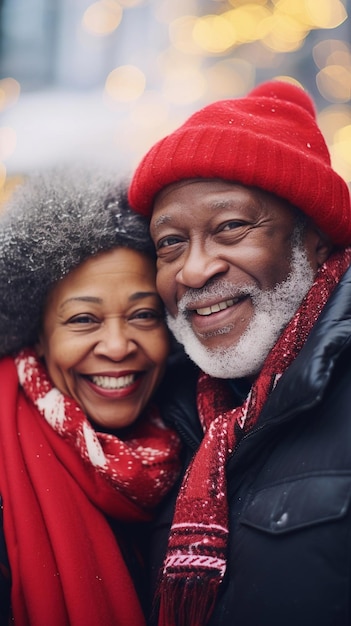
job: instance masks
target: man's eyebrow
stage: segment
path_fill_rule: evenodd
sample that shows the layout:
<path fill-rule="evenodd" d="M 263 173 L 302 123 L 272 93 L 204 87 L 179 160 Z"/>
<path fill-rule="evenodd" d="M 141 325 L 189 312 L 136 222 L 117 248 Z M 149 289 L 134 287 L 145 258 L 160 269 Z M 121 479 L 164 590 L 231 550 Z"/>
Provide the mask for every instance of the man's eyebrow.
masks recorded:
<path fill-rule="evenodd" d="M 233 199 L 228 200 L 226 199 L 215 199 L 217 200 L 213 200 L 208 207 L 214 210 L 223 210 L 235 208 L 235 207 L 239 205 L 233 201 Z"/>
<path fill-rule="evenodd" d="M 171 216 L 167 215 L 160 215 L 160 216 L 154 219 L 152 227 L 157 230 L 159 228 L 165 224 L 173 222 Z"/>
<path fill-rule="evenodd" d="M 242 202 L 237 200 L 220 198 L 209 201 L 208 206 L 209 209 L 213 210 L 213 212 L 223 210 L 228 210 L 228 211 L 232 209 L 241 208 Z M 152 225 L 152 229 L 157 230 L 165 224 L 171 224 L 173 219 L 171 215 L 161 215 L 154 219 Z"/>

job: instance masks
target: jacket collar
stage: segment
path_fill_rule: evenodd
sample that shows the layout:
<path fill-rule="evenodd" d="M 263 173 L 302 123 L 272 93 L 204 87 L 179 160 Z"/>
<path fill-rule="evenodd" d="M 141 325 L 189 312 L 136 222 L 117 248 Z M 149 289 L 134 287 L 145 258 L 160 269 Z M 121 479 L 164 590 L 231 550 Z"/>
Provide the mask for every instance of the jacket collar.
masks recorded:
<path fill-rule="evenodd" d="M 329 381 L 337 359 L 351 344 L 351 266 L 346 272 L 327 303 L 301 351 L 279 381 L 262 411 L 261 420 L 283 419 L 297 410 L 306 409 L 318 404 Z"/>

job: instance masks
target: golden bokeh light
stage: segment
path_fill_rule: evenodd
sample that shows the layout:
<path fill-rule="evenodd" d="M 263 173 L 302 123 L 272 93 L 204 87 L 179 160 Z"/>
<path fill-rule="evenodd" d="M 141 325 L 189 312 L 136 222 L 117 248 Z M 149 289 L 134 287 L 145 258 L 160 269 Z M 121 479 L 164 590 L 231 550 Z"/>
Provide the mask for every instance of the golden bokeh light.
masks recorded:
<path fill-rule="evenodd" d="M 8 183 L 7 170 L 5 164 L 1 162 L 0 163 L 0 211 L 2 210 L 3 206 L 3 205 L 7 200 L 9 196 L 8 193 L 8 187 L 7 189 Z"/>
<path fill-rule="evenodd" d="M 166 49 L 159 54 L 156 60 L 158 69 L 161 75 L 162 79 L 165 79 L 168 73 L 181 70 L 185 67 L 198 69 L 202 67 L 202 59 L 201 55 L 196 55 L 188 56 L 173 46 Z"/>
<path fill-rule="evenodd" d="M 130 114 L 132 124 L 142 131 L 146 131 L 151 127 L 162 125 L 167 122 L 169 115 L 169 106 L 158 91 L 145 91 L 141 97 L 132 106 Z"/>
<path fill-rule="evenodd" d="M 335 135 L 334 148 L 338 152 L 340 156 L 351 169 L 351 124 L 350 124 L 337 130 Z"/>
<path fill-rule="evenodd" d="M 338 143 L 335 143 L 330 146 L 330 151 L 333 167 L 338 174 L 351 186 L 351 164 L 346 161 L 344 157 L 345 149 L 343 145 Z M 350 150 L 350 145 L 348 142 L 347 149 Z"/>
<path fill-rule="evenodd" d="M 330 105 L 318 114 L 318 123 L 327 143 L 332 145 L 336 133 L 339 128 L 351 124 L 351 107 L 348 105 Z"/>
<path fill-rule="evenodd" d="M 316 77 L 316 84 L 322 96 L 329 102 L 346 102 L 350 100 L 351 96 L 351 66 L 346 67 L 341 65 L 329 65 L 319 71 Z"/>
<path fill-rule="evenodd" d="M 108 76 L 105 83 L 105 93 L 112 101 L 119 102 L 132 102 L 139 98 L 144 91 L 146 82 L 145 76 L 141 70 L 135 66 L 131 65 L 123 65 L 113 70 Z"/>
<path fill-rule="evenodd" d="M 262 37 L 263 44 L 276 52 L 281 53 L 293 52 L 301 48 L 308 33 L 304 25 L 299 20 L 278 11 L 265 21 L 266 34 Z"/>
<path fill-rule="evenodd" d="M 146 0 L 118 0 L 118 3 L 124 8 L 131 8 L 142 5 L 146 3 Z"/>
<path fill-rule="evenodd" d="M 0 128 L 0 161 L 6 161 L 13 153 L 15 151 L 17 139 L 16 131 L 12 127 L 4 126 Z"/>
<path fill-rule="evenodd" d="M 194 25 L 193 32 L 193 38 L 197 45 L 208 53 L 223 53 L 232 47 L 236 42 L 237 32 L 235 27 L 229 20 L 222 16 L 214 15 L 207 15 L 197 19 Z"/>
<path fill-rule="evenodd" d="M 274 3 L 274 13 L 288 16 L 292 17 L 297 20 L 302 24 L 308 23 L 306 4 L 306 0 L 276 0 Z"/>
<path fill-rule="evenodd" d="M 274 77 L 275 80 L 284 81 L 292 84 L 298 86 L 298 87 L 303 88 L 303 86 L 300 81 L 293 77 L 288 75 L 278 75 Z"/>
<path fill-rule="evenodd" d="M 272 72 L 281 65 L 280 61 L 281 61 L 280 57 L 277 52 L 266 46 L 264 46 L 262 41 L 256 41 L 247 46 L 245 52 L 245 58 L 251 65 L 255 66 L 256 70 L 264 69 Z"/>
<path fill-rule="evenodd" d="M 336 171 L 349 183 L 351 183 L 351 165 L 350 161 L 351 149 L 350 137 L 351 119 L 351 106 L 347 105 L 330 105 L 323 110 L 318 116 L 318 123 L 329 147 L 330 151 L 332 164 Z"/>
<path fill-rule="evenodd" d="M 333 52 L 328 56 L 327 60 L 327 64 L 330 65 L 339 65 L 350 68 L 351 66 L 351 54 L 349 50 L 339 50 L 334 52 Z"/>
<path fill-rule="evenodd" d="M 196 43 L 193 37 L 193 31 L 199 17 L 192 15 L 186 15 L 172 21 L 169 25 L 169 35 L 170 43 L 178 50 L 186 54 L 198 54 L 203 51 Z"/>
<path fill-rule="evenodd" d="M 242 6 L 242 5 L 246 5 L 248 4 L 248 0 L 228 0 L 228 3 L 236 8 Z M 255 3 L 255 5 L 259 6 L 265 6 L 269 4 L 270 4 L 271 0 L 256 0 Z"/>
<path fill-rule="evenodd" d="M 17 102 L 20 94 L 20 85 L 18 81 L 13 78 L 9 77 L 0 80 L 0 112 L 13 105 Z"/>
<path fill-rule="evenodd" d="M 4 163 L 0 162 L 0 190 L 2 190 L 4 188 L 6 179 L 6 171 L 7 173 L 6 167 Z"/>
<path fill-rule="evenodd" d="M 253 64 L 244 59 L 230 59 L 226 60 L 222 60 L 216 63 L 206 71 L 206 75 L 208 87 L 208 91 L 213 99 L 223 99 L 239 97 L 246 93 L 254 87 L 255 79 L 255 68 Z"/>
<path fill-rule="evenodd" d="M 182 106 L 194 103 L 201 99 L 204 95 L 206 91 L 206 80 L 203 72 L 193 66 L 187 67 L 184 66 L 167 73 L 162 89 L 163 95 L 167 101 L 173 104 Z"/>
<path fill-rule="evenodd" d="M 308 13 L 314 28 L 330 29 L 335 28 L 344 22 L 347 17 L 347 13 L 343 4 L 340 0 L 305 0 Z"/>
<path fill-rule="evenodd" d="M 101 0 L 90 5 L 83 14 L 82 23 L 83 28 L 89 33 L 96 36 L 106 36 L 113 32 L 119 25 L 121 21 L 123 13 L 123 9 L 117 1 L 113 0 Z"/>
<path fill-rule="evenodd" d="M 6 167 L 4 163 L 0 162 L 0 212 L 4 205 L 10 198 L 15 187 L 23 183 L 24 177 L 20 175 L 7 175 Z"/>
<path fill-rule="evenodd" d="M 236 31 L 238 43 L 243 43 L 252 42 L 261 38 L 265 35 L 267 31 L 265 27 L 267 20 L 272 14 L 270 10 L 264 6 L 256 3 L 248 3 L 235 9 L 225 12 L 224 15 L 228 21 L 232 24 Z"/>
<path fill-rule="evenodd" d="M 164 23 L 169 24 L 175 20 L 183 17 L 187 15 L 195 14 L 198 7 L 198 3 L 197 0 L 177 0 L 176 2 L 173 0 L 162 0 L 157 3 L 155 7 L 155 18 L 160 22 Z"/>
<path fill-rule="evenodd" d="M 330 63 L 339 64 L 344 64 L 346 65 L 351 64 L 351 51 L 349 45 L 343 41 L 332 39 L 328 39 L 321 41 L 313 47 L 312 54 L 315 64 L 320 70 Z M 345 59 L 341 63 L 337 59 L 341 58 Z"/>
<path fill-rule="evenodd" d="M 157 57 L 157 65 L 162 79 L 161 90 L 162 96 L 167 102 L 177 106 L 181 106 L 193 103 L 204 96 L 207 88 L 206 79 L 200 55 L 193 55 L 189 57 L 175 48 L 171 47 Z"/>

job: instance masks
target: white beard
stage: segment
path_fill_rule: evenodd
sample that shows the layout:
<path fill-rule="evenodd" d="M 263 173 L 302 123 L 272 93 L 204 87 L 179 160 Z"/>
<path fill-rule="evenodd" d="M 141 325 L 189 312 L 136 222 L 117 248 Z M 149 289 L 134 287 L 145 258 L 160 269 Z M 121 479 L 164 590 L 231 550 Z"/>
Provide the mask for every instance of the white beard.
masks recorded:
<path fill-rule="evenodd" d="M 178 304 L 178 314 L 176 318 L 167 313 L 167 322 L 170 329 L 176 338 L 184 347 L 185 351 L 194 362 L 206 373 L 217 378 L 238 378 L 256 375 L 260 370 L 267 356 L 279 337 L 283 328 L 292 318 L 314 281 L 314 272 L 308 261 L 305 251 L 298 243 L 292 250 L 291 271 L 285 280 L 267 292 L 251 286 L 240 288 L 240 294 L 249 294 L 252 300 L 254 308 L 254 314 L 247 328 L 236 344 L 223 348 L 208 348 L 203 345 L 195 334 L 187 317 L 186 306 L 191 303 L 202 300 L 206 297 L 218 296 L 220 300 L 238 296 L 238 288 L 225 280 L 218 280 L 215 284 L 207 286 L 202 289 L 189 290 Z M 218 330 L 215 334 L 221 335 L 229 333 L 233 327 L 229 325 Z"/>

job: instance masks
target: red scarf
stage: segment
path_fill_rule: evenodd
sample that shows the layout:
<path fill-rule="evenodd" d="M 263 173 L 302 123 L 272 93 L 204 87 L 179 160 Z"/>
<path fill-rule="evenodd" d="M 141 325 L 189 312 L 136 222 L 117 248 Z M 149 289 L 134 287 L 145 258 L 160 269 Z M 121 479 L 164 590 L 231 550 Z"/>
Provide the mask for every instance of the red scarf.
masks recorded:
<path fill-rule="evenodd" d="M 240 440 L 257 422 L 261 411 L 270 393 L 283 373 L 298 355 L 328 298 L 351 262 L 351 248 L 332 255 L 320 269 L 313 285 L 296 313 L 269 354 L 244 404 L 238 408 L 231 409 L 231 394 L 225 381 L 201 373 L 198 383 L 198 411 L 205 435 L 201 445 L 186 473 L 177 501 L 160 588 L 160 613 L 159 626 L 205 626 L 209 619 L 215 603 L 218 590 L 226 569 L 226 555 L 228 535 L 228 513 L 226 471 L 227 461 Z"/>
<path fill-rule="evenodd" d="M 14 360 L 8 357 L 0 361 L 0 493 L 3 499 L 4 529 L 12 579 L 12 608 L 15 626 L 144 626 L 145 622 L 133 584 L 114 535 L 104 515 L 109 515 L 118 520 L 134 522 L 149 519 L 151 510 L 172 485 L 178 474 L 178 459 L 179 445 L 177 437 L 162 425 L 154 410 L 139 422 L 131 436 L 123 440 L 109 434 L 96 433 L 76 403 L 53 388 L 45 370 L 32 351 L 24 351 Z"/>

